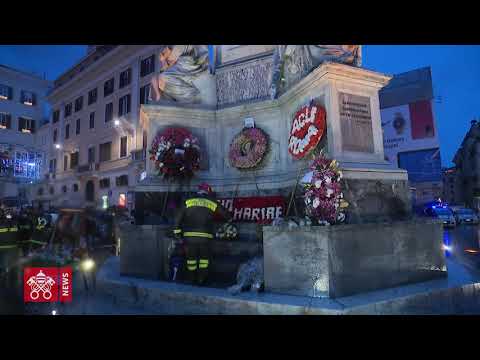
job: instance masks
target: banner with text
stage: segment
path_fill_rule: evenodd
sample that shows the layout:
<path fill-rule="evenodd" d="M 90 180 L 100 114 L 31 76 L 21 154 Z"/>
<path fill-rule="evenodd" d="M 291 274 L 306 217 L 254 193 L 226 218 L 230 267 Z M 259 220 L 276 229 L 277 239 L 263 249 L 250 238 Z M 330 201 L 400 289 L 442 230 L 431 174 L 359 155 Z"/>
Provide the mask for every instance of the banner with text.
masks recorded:
<path fill-rule="evenodd" d="M 245 197 L 221 199 L 218 200 L 226 209 L 232 213 L 234 221 L 239 222 L 270 222 L 279 217 L 284 216 L 285 210 L 285 199 L 280 196 L 268 196 L 264 197 Z"/>

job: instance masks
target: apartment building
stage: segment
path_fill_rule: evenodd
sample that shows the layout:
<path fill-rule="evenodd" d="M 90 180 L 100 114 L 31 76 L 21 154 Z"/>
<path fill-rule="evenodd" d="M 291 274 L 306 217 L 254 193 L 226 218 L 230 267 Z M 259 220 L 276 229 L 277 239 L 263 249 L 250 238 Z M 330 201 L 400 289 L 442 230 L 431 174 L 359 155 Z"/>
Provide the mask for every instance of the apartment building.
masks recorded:
<path fill-rule="evenodd" d="M 14 196 L 27 197 L 28 184 L 39 179 L 41 175 L 41 169 L 44 164 L 45 152 L 38 148 L 39 144 L 36 135 L 37 131 L 48 121 L 49 109 L 46 96 L 53 83 L 37 75 L 9 67 L 0 64 L 0 197 Z"/>
<path fill-rule="evenodd" d="M 454 157 L 453 161 L 455 164 L 455 181 L 458 185 L 458 190 L 456 198 L 458 199 L 458 203 L 480 210 L 480 123 L 476 120 L 472 120 L 471 125 Z"/>
<path fill-rule="evenodd" d="M 46 132 L 49 139 L 47 154 L 47 165 L 43 169 L 43 181 L 35 186 L 36 200 L 56 206 L 94 206 L 98 208 L 105 208 L 114 205 L 129 205 L 129 191 L 135 184 L 145 167 L 145 154 L 144 131 L 139 121 L 141 104 L 149 103 L 150 80 L 158 68 L 158 55 L 163 46 L 159 45 L 140 46 L 130 45 L 95 45 L 89 47 L 86 56 L 56 80 L 53 89 L 48 97 L 52 108 L 52 117 Z"/>

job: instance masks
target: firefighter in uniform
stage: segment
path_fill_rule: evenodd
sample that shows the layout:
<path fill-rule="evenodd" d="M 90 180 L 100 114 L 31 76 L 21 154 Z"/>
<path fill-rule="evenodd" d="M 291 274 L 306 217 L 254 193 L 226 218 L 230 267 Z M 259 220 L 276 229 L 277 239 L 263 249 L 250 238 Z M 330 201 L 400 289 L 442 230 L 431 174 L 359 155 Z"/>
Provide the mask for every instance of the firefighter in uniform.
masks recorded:
<path fill-rule="evenodd" d="M 185 253 L 187 269 L 187 281 L 192 284 L 202 285 L 207 278 L 210 262 L 210 242 L 214 237 L 214 217 L 219 216 L 230 222 L 231 217 L 230 213 L 221 205 L 217 202 L 209 185 L 204 183 L 199 186 L 199 190 L 196 196 L 187 199 L 179 210 L 176 216 L 175 221 L 174 235 L 178 239 L 183 237 L 185 244 Z"/>

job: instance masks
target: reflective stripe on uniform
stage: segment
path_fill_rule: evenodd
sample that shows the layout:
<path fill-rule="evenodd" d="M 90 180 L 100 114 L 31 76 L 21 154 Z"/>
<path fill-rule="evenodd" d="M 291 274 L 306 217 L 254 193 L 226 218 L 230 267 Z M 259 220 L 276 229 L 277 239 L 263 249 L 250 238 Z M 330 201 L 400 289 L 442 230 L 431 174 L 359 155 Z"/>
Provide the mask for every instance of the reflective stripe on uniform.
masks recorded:
<path fill-rule="evenodd" d="M 215 202 L 208 199 L 200 198 L 195 198 L 187 200 L 186 201 L 186 207 L 188 208 L 197 206 L 201 207 L 205 207 L 209 209 L 214 212 L 217 208 L 218 204 Z"/>
<path fill-rule="evenodd" d="M 0 233 L 7 232 L 8 232 L 8 228 L 0 228 Z"/>
<path fill-rule="evenodd" d="M 193 271 L 197 270 L 197 265 L 188 265 L 187 268 L 189 271 Z"/>
<path fill-rule="evenodd" d="M 17 248 L 17 245 L 2 245 L 4 246 L 0 246 L 0 249 L 8 249 Z"/>
<path fill-rule="evenodd" d="M 187 260 L 187 264 L 190 265 L 196 265 L 197 263 L 197 261 L 195 260 Z"/>
<path fill-rule="evenodd" d="M 176 229 L 172 232 L 174 232 L 174 234 L 178 234 L 182 232 L 182 230 L 180 229 Z"/>
<path fill-rule="evenodd" d="M 209 262 L 209 260 L 207 259 L 200 259 L 199 264 L 199 268 L 201 269 L 208 268 Z"/>
<path fill-rule="evenodd" d="M 13 228 L 9 228 L 10 233 L 11 232 L 14 232 L 18 231 L 18 228 L 16 227 L 11 227 Z"/>
<path fill-rule="evenodd" d="M 200 237 L 209 238 L 213 238 L 213 235 L 208 233 L 198 232 L 185 232 L 184 235 L 186 237 Z"/>

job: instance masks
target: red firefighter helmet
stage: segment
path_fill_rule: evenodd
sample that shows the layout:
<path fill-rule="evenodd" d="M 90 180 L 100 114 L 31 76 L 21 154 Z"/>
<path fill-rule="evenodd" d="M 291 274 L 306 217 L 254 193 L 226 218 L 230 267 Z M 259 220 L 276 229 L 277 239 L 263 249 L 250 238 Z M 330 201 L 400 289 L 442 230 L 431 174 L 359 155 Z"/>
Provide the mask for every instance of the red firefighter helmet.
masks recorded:
<path fill-rule="evenodd" d="M 200 192 L 204 192 L 208 194 L 214 193 L 211 187 L 207 183 L 203 183 L 198 186 L 198 191 Z"/>

